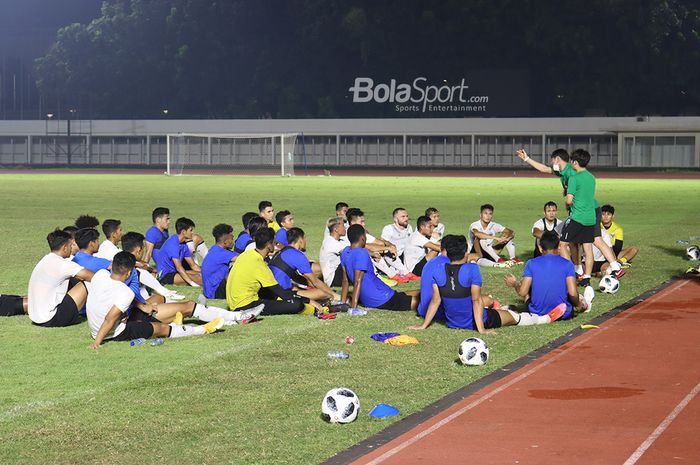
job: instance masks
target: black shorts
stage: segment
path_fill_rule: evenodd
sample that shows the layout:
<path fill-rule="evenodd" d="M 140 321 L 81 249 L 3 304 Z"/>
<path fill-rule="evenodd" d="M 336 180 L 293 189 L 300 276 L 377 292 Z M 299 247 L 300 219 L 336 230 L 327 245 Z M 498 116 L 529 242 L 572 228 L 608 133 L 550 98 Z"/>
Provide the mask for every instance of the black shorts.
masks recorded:
<path fill-rule="evenodd" d="M 70 295 L 66 294 L 60 304 L 56 308 L 56 312 L 52 318 L 52 319 L 44 323 L 38 324 L 39 326 L 48 327 L 64 327 L 74 325 L 81 322 L 79 311 L 75 302 Z"/>
<path fill-rule="evenodd" d="M 486 316 L 486 320 L 484 323 L 484 328 L 487 329 L 500 328 L 502 324 L 501 316 L 498 311 L 490 308 L 484 308 L 484 312 Z"/>
<path fill-rule="evenodd" d="M 171 272 L 173 273 L 168 273 L 163 275 L 159 277 L 159 282 L 164 285 L 170 285 L 174 284 L 174 278 L 177 273 L 178 272 Z"/>
<path fill-rule="evenodd" d="M 131 307 L 129 315 L 128 322 L 160 322 L 155 317 L 142 311 L 135 307 Z"/>
<path fill-rule="evenodd" d="M 0 316 L 9 316 L 22 315 L 24 314 L 23 301 L 23 297 L 14 295 L 0 295 Z"/>
<path fill-rule="evenodd" d="M 607 263 L 606 261 L 594 261 L 593 267 L 592 269 L 592 273 L 597 273 L 601 272 L 601 269 L 603 265 Z"/>
<path fill-rule="evenodd" d="M 421 261 L 416 264 L 411 272 L 417 276 L 421 276 L 422 275 L 422 271 L 427 262 L 427 258 L 425 256 Z"/>
<path fill-rule="evenodd" d="M 125 328 L 120 334 L 112 338 L 113 341 L 128 341 L 140 338 L 148 339 L 152 337 L 154 330 L 152 323 L 148 321 L 127 321 Z"/>
<path fill-rule="evenodd" d="M 332 282 L 330 286 L 331 287 L 341 287 L 342 285 L 343 269 L 342 265 L 339 265 L 336 269 Z"/>
<path fill-rule="evenodd" d="M 594 239 L 594 225 L 586 226 L 582 225 L 569 217 L 565 222 L 562 229 L 561 236 L 562 243 L 563 242 L 579 244 L 593 243 Z"/>
<path fill-rule="evenodd" d="M 217 288 L 215 292 L 215 299 L 226 299 L 226 289 L 227 279 L 224 279 Z"/>
<path fill-rule="evenodd" d="M 393 296 L 386 302 L 376 308 L 388 310 L 399 311 L 407 311 L 411 310 L 412 297 L 403 292 L 395 292 Z"/>

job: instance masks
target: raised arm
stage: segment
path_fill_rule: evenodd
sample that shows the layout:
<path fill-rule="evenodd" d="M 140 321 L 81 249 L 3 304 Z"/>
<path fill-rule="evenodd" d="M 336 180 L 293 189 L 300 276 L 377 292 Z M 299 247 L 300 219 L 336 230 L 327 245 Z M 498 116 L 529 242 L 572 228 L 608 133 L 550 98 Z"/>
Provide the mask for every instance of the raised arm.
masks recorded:
<path fill-rule="evenodd" d="M 548 166 L 541 163 L 537 162 L 530 158 L 524 149 L 519 149 L 521 150 L 516 151 L 516 155 L 522 160 L 528 164 L 532 167 L 540 172 L 548 174 L 552 174 L 553 172 L 552 168 Z"/>

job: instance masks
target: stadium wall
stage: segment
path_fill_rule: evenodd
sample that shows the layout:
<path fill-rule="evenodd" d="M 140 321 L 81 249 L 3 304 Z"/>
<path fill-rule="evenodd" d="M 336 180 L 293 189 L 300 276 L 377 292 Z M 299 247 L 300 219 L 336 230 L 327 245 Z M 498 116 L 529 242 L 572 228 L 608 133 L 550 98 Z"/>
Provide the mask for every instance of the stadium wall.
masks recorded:
<path fill-rule="evenodd" d="M 700 117 L 637 117 L 633 118 L 495 118 L 437 119 L 205 120 L 88 120 L 0 121 L 0 164 L 4 166 L 61 166 L 67 164 L 70 151 L 72 165 L 103 167 L 115 166 L 158 167 L 166 164 L 166 135 L 182 133 L 206 134 L 266 134 L 299 133 L 294 151 L 296 164 L 312 167 L 455 168 L 514 168 L 523 166 L 512 154 L 523 146 L 534 159 L 546 161 L 548 152 L 560 147 L 568 149 L 584 148 L 591 152 L 596 167 L 625 168 L 700 168 Z M 260 167 L 277 165 L 276 148 L 256 140 L 197 137 L 187 139 L 187 148 L 193 165 Z"/>

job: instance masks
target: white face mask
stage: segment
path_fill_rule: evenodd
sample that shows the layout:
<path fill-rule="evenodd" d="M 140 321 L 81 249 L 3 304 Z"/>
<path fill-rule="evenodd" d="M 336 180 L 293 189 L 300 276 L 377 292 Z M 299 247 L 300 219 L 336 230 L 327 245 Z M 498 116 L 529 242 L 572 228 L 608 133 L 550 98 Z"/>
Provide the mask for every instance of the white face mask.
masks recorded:
<path fill-rule="evenodd" d="M 560 170 L 560 168 L 558 164 L 553 164 L 552 169 L 554 170 L 552 171 L 559 172 Z"/>

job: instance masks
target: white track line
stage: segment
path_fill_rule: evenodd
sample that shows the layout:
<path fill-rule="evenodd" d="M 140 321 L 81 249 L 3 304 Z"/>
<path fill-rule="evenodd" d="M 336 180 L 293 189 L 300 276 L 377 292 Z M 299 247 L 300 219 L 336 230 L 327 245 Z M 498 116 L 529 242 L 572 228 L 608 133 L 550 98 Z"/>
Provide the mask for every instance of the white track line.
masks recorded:
<path fill-rule="evenodd" d="M 464 407 L 438 422 L 429 428 L 420 432 L 400 443 L 396 446 L 365 465 L 378 465 L 407 447 L 452 421 L 480 404 L 517 383 L 550 364 L 575 347 L 589 341 L 597 335 L 602 333 L 602 331 L 588 333 L 587 336 L 577 338 L 575 343 L 564 349 L 559 353 L 535 366 L 504 384 L 488 392 Z M 633 305 L 638 309 L 644 307 L 654 302 L 661 296 L 666 296 L 671 294 L 684 286 L 689 281 L 685 281 L 664 295 L 663 291 L 656 294 L 638 304 Z M 604 329 L 608 329 L 622 321 L 629 312 L 625 312 L 606 321 L 606 325 Z"/>
<path fill-rule="evenodd" d="M 631 465 L 635 464 L 655 441 L 670 425 L 700 391 L 700 382 L 690 392 L 659 425 L 647 438 L 627 460 L 623 465 Z"/>

